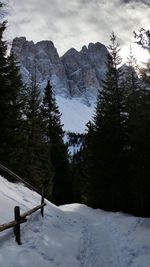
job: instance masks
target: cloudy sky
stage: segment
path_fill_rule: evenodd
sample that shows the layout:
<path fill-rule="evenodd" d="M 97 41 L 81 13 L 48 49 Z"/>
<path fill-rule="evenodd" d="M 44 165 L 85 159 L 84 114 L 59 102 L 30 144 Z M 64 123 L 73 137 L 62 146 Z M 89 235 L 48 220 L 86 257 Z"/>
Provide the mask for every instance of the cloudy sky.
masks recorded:
<path fill-rule="evenodd" d="M 142 27 L 148 29 L 150 25 L 150 0 L 8 0 L 9 4 L 9 13 L 8 17 L 9 25 L 7 32 L 7 36 L 11 39 L 17 36 L 26 36 L 28 40 L 38 41 L 47 39 L 53 41 L 60 55 L 64 54 L 69 48 L 73 47 L 80 50 L 83 45 L 86 45 L 90 42 L 96 42 L 98 41 L 107 45 L 109 44 L 109 36 L 113 30 L 118 37 L 118 40 L 122 48 L 122 55 L 128 52 L 129 45 L 134 43 L 133 31 L 136 31 Z M 139 58 L 144 57 L 146 52 L 141 49 L 137 49 L 137 45 L 134 45 L 134 51 Z"/>

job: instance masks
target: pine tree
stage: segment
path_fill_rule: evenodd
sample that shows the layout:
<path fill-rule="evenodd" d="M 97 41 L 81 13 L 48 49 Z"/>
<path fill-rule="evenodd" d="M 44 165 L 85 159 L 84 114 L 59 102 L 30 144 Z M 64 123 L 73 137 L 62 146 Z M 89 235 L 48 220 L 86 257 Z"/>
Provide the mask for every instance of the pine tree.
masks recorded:
<path fill-rule="evenodd" d="M 137 122 L 138 122 L 137 126 L 138 132 L 138 137 L 135 144 L 135 149 L 134 149 L 137 157 L 138 167 L 138 174 L 140 186 L 140 201 L 138 209 L 139 214 L 142 215 L 149 215 L 149 208 L 148 208 L 150 204 L 150 189 L 149 191 L 150 185 L 149 179 L 150 173 L 150 119 L 150 94 L 149 90 L 150 86 L 150 59 L 148 59 L 148 60 L 143 68 L 141 68 L 140 73 L 140 77 L 142 81 L 143 85 L 143 86 L 140 91 L 138 107 L 138 118 Z M 143 40 L 140 44 L 150 52 L 150 33 L 148 30 L 142 32 L 142 40 Z"/>
<path fill-rule="evenodd" d="M 143 47 L 141 48 L 148 49 L 146 50 L 150 51 L 150 31 L 148 28 L 147 30 L 143 28 L 141 28 L 138 33 L 134 32 L 134 35 L 137 40 L 136 43 L 141 46 Z"/>
<path fill-rule="evenodd" d="M 122 190 L 121 185 L 123 177 L 122 173 L 123 171 L 123 158 L 124 136 L 123 132 L 124 122 L 124 116 L 122 108 L 123 99 L 121 79 L 121 72 L 119 68 L 121 61 L 119 54 L 120 49 L 118 44 L 116 42 L 116 37 L 113 32 L 111 36 L 111 44 L 109 47 L 109 51 L 110 53 L 108 57 L 106 78 L 103 84 L 102 90 L 99 92 L 98 96 L 96 109 L 92 125 L 90 128 L 88 135 L 88 149 L 89 173 L 91 181 L 91 188 L 93 188 L 91 195 L 91 202 L 92 206 L 102 208 L 108 209 L 115 210 L 119 209 L 121 204 L 121 194 L 120 196 Z"/>
<path fill-rule="evenodd" d="M 4 119 L 7 112 L 8 103 L 7 98 L 8 100 L 8 93 L 6 89 L 6 88 L 8 84 L 7 79 L 8 71 L 6 54 L 7 50 L 7 46 L 5 41 L 3 41 L 3 35 L 6 28 L 6 22 L 2 22 L 1 24 L 0 22 L 0 93 L 1 97 L 0 98 L 0 122 L 1 126 L 0 137 L 0 142 L 3 142 L 3 134 L 5 119 Z"/>
<path fill-rule="evenodd" d="M 42 111 L 43 116 L 45 125 L 45 138 L 47 145 L 49 153 L 49 158 L 52 164 L 54 174 L 53 179 L 53 187 L 51 201 L 57 205 L 63 204 L 65 203 L 69 203 L 71 199 L 70 182 L 68 172 L 68 154 L 67 149 L 63 141 L 64 133 L 61 123 L 61 115 L 59 111 L 57 104 L 56 106 L 56 101 L 53 95 L 52 89 L 49 80 L 45 89 L 45 92 L 43 100 Z"/>
<path fill-rule="evenodd" d="M 42 138 L 43 138 L 42 131 L 42 118 L 40 114 L 40 105 L 41 101 L 40 96 L 40 92 L 36 83 L 36 79 L 34 76 L 32 79 L 32 84 L 26 88 L 26 101 L 24 111 L 24 122 L 22 130 L 24 137 L 24 143 L 22 144 L 23 150 L 23 155 L 22 160 L 20 164 L 20 171 L 22 175 L 25 179 L 36 187 L 38 187 L 41 183 L 43 173 L 42 172 L 40 157 L 41 156 Z"/>
<path fill-rule="evenodd" d="M 6 28 L 6 22 L 2 22 L 0 25 L 0 95 L 1 93 L 0 102 L 0 122 L 1 126 L 0 133 L 0 162 L 10 168 L 16 171 L 17 164 L 18 166 L 17 160 L 19 157 L 18 142 L 21 136 L 20 131 L 20 127 L 22 119 L 21 112 L 23 101 L 22 103 L 21 97 L 22 93 L 21 92 L 23 87 L 20 75 L 13 55 L 10 55 L 8 58 L 6 55 L 7 50 L 7 46 L 5 41 L 3 41 L 3 34 Z"/>
<path fill-rule="evenodd" d="M 128 94 L 126 104 L 126 111 L 128 115 L 128 125 L 127 129 L 128 135 L 128 166 L 129 170 L 128 179 L 128 192 L 127 196 L 129 200 L 129 206 L 128 211 L 129 211 L 135 214 L 143 216 L 149 214 L 146 208 L 150 205 L 149 193 L 150 195 L 149 188 L 150 187 L 149 180 L 150 170 L 149 166 L 150 162 L 149 160 L 150 156 L 150 126 L 150 95 L 148 89 L 147 91 L 148 84 L 147 67 L 141 71 L 141 78 L 140 80 L 135 71 L 135 66 L 133 58 L 130 57 L 129 68 L 128 78 L 126 84 L 128 87 Z M 147 44 L 142 42 L 142 46 Z"/>
<path fill-rule="evenodd" d="M 73 202 L 77 203 L 81 203 L 88 204 L 88 188 L 87 169 L 86 149 L 87 144 L 86 143 L 87 138 L 85 134 L 69 133 L 70 141 L 69 145 L 75 147 L 74 154 L 71 156 L 70 165 L 72 181 L 73 195 Z"/>
<path fill-rule="evenodd" d="M 64 135 L 63 128 L 62 130 L 63 125 L 61 125 L 61 115 L 59 111 L 57 104 L 56 106 L 56 101 L 54 95 L 53 97 L 52 86 L 50 85 L 50 81 L 49 80 L 45 89 L 45 94 L 44 94 L 42 110 L 46 126 L 46 134 L 47 142 L 48 144 L 59 143 L 63 143 L 63 139 Z"/>
<path fill-rule="evenodd" d="M 135 144 L 138 139 L 139 133 L 137 129 L 138 127 L 139 119 L 140 93 L 142 86 L 136 71 L 140 68 L 138 67 L 131 48 L 130 47 L 130 52 L 127 61 L 127 66 L 124 79 L 124 84 L 126 97 L 125 102 L 126 125 L 125 134 L 126 140 L 124 150 L 126 157 L 126 172 L 125 187 L 126 193 L 125 197 L 126 201 L 125 211 L 130 212 L 135 212 L 137 208 L 140 197 L 140 180 L 138 176 L 137 160 L 137 156 L 135 153 Z"/>
<path fill-rule="evenodd" d="M 18 164 L 19 160 L 22 155 L 21 148 L 21 144 L 23 140 L 23 138 L 21 130 L 23 123 L 23 110 L 25 102 L 24 101 L 24 94 L 25 89 L 22 83 L 21 77 L 19 73 L 18 67 L 16 65 L 15 59 L 13 55 L 11 54 L 7 59 L 8 72 L 7 77 L 7 86 L 5 86 L 5 90 L 7 93 L 7 102 L 4 103 L 8 105 L 4 109 L 6 112 L 4 118 L 4 124 L 3 141 L 2 148 L 4 144 L 4 155 L 1 156 L 3 156 L 2 161 L 5 161 L 5 164 L 11 168 L 12 170 L 16 171 L 19 169 Z"/>

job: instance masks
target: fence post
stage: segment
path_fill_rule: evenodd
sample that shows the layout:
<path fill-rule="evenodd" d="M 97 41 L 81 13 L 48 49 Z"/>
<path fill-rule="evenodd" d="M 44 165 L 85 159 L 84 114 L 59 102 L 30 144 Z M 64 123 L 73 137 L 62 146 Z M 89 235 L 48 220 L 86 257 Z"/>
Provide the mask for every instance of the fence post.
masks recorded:
<path fill-rule="evenodd" d="M 18 223 L 14 228 L 14 232 L 16 241 L 18 244 L 19 245 L 23 244 L 21 243 L 20 230 L 20 224 Z M 15 221 L 19 222 L 21 218 L 20 215 L 20 207 L 18 206 L 17 205 L 14 209 L 14 215 Z"/>
<path fill-rule="evenodd" d="M 41 200 L 41 204 L 45 203 L 44 202 L 44 198 L 45 188 L 43 185 L 42 189 Z M 41 209 L 41 214 L 43 218 L 44 216 L 44 206 L 42 206 Z"/>

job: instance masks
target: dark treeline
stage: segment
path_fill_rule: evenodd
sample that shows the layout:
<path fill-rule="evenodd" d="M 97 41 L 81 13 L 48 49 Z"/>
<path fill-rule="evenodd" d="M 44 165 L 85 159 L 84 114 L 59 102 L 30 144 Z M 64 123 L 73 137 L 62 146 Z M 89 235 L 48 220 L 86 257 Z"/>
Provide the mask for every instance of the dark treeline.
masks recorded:
<path fill-rule="evenodd" d="M 47 198 L 57 205 L 72 202 L 71 196 L 72 194 L 69 173 L 69 163 L 67 146 L 63 143 L 64 134 L 60 120 L 61 116 L 52 91 L 52 86 L 48 80 L 42 99 L 36 80 L 36 63 L 34 68 L 30 86 L 24 86 L 20 76 L 16 61 L 13 55 L 7 56 L 7 43 L 2 39 L 7 25 L 7 21 L 1 21 L 0 24 L 0 105 L 0 163 L 9 168 L 39 190 L 44 186 L 46 191 Z M 2 14 L 2 8 L 4 7 L 0 3 L 0 14 Z"/>
<path fill-rule="evenodd" d="M 150 65 L 149 60 L 142 69 L 139 69 L 139 76 L 136 72 L 137 66 L 136 61 L 131 50 L 128 57 L 127 66 L 120 67 L 121 61 L 119 46 L 116 41 L 116 37 L 113 32 L 110 39 L 111 45 L 108 47 L 109 51 L 106 78 L 103 84 L 102 90 L 99 91 L 96 108 L 94 113 L 93 120 L 89 123 L 84 145 L 75 157 L 73 169 L 74 167 L 75 180 L 80 189 L 80 197 L 82 201 L 95 208 L 100 208 L 112 211 L 122 211 L 131 213 L 142 216 L 150 216 L 150 89 Z M 136 35 L 137 39 L 140 38 L 147 44 L 146 49 L 149 49 L 150 32 L 142 30 L 142 34 Z"/>
<path fill-rule="evenodd" d="M 7 24 L 5 21 L 0 21 L 0 28 L 0 143 L 0 163 L 6 166 L 26 180 L 35 187 L 40 190 L 44 184 L 47 198 L 57 205 L 74 202 L 78 202 L 83 203 L 95 208 L 99 208 L 111 211 L 122 211 L 142 216 L 150 216 L 150 89 L 150 64 L 149 60 L 141 70 L 137 65 L 131 50 L 129 54 L 126 66 L 121 66 L 120 47 L 116 41 L 116 37 L 113 32 L 110 39 L 109 53 L 107 61 L 107 73 L 101 90 L 99 91 L 95 110 L 92 121 L 87 124 L 87 129 L 86 134 L 68 133 L 67 138 L 67 144 L 64 143 L 64 135 L 63 126 L 61 123 L 61 115 L 52 91 L 52 87 L 49 80 L 42 97 L 39 90 L 36 79 L 36 63 L 33 72 L 31 84 L 27 86 L 23 85 L 15 59 L 13 55 L 7 56 L 7 44 L 3 37 Z M 138 44 L 148 50 L 150 36 L 149 31 L 142 30 L 135 36 Z M 78 147 L 78 152 L 70 156 L 68 152 L 68 146 L 74 146 Z M 0 5 L 0 11 L 2 14 L 2 5 Z"/>
<path fill-rule="evenodd" d="M 85 134 L 83 133 L 77 133 L 71 132 L 67 132 L 68 142 L 68 146 L 74 145 L 72 146 L 74 146 L 78 145 L 78 147 L 81 143 L 83 146 L 85 138 Z"/>

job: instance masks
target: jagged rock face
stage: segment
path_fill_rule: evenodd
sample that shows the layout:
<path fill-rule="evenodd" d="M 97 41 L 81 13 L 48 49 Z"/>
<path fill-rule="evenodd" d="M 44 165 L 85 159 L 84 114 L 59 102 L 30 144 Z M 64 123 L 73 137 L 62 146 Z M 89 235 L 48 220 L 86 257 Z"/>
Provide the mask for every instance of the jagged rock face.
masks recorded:
<path fill-rule="evenodd" d="M 50 80 L 53 86 L 54 90 L 56 94 L 61 94 L 65 96 L 68 95 L 69 90 L 68 87 L 67 77 L 66 76 L 64 67 L 60 59 L 56 49 L 51 41 L 42 41 L 35 44 L 33 41 L 27 41 L 25 37 L 22 37 L 13 39 L 12 47 L 12 51 L 16 57 L 18 62 L 20 62 L 20 66 L 21 72 L 24 82 L 29 83 L 36 71 L 36 78 L 42 90 L 46 86 L 47 80 Z"/>
<path fill-rule="evenodd" d="M 106 64 L 107 56 L 108 52 L 105 46 L 99 43 L 94 44 L 90 43 L 88 47 L 84 46 L 80 52 L 72 48 L 67 52 L 60 58 L 54 45 L 51 41 L 42 41 L 35 44 L 33 41 L 27 41 L 25 37 L 22 37 L 13 39 L 12 50 L 20 64 L 21 73 L 25 82 L 29 82 L 36 71 L 37 80 L 42 90 L 46 84 L 48 79 L 50 80 L 54 90 L 55 94 L 57 94 L 69 97 L 80 97 L 85 104 L 90 105 L 91 101 L 96 100 L 97 93 L 101 86 L 106 70 Z"/>
<path fill-rule="evenodd" d="M 100 88 L 102 84 L 102 79 L 104 78 L 106 70 L 106 66 L 107 56 L 108 52 L 105 46 L 99 43 L 94 44 L 90 43 L 88 47 L 88 49 L 85 45 L 80 52 L 76 51 L 75 49 L 71 49 L 61 58 L 64 65 L 69 83 L 69 87 L 71 95 L 82 95 L 84 94 L 89 100 L 92 98 L 97 96 L 97 93 Z"/>

